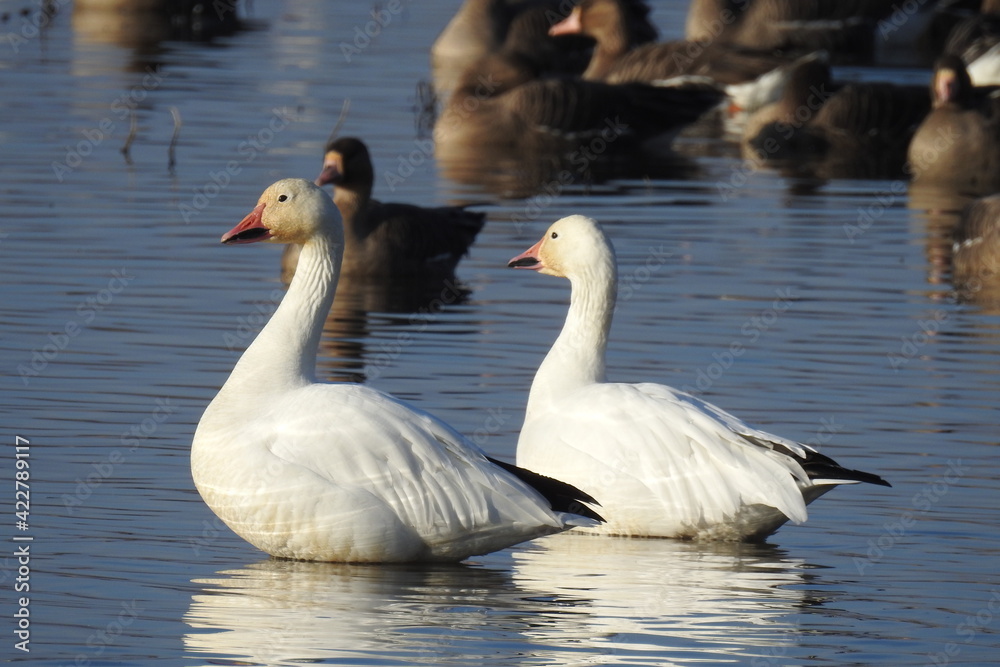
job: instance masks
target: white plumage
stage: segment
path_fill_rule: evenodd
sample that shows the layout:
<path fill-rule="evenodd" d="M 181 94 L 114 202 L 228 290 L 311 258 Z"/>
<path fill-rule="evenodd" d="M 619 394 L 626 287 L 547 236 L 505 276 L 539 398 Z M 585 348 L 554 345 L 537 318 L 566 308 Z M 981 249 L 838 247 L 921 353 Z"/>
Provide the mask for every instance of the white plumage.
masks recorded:
<path fill-rule="evenodd" d="M 837 484 L 861 482 L 887 484 L 877 476 L 843 468 L 807 446 L 751 428 L 737 418 L 693 396 L 659 384 L 606 383 L 605 354 L 617 289 L 617 268 L 613 248 L 600 226 L 592 219 L 576 215 L 555 222 L 535 246 L 510 261 L 510 266 L 568 278 L 572 287 L 571 304 L 564 327 L 533 380 L 517 451 L 517 464 L 563 479 L 599 497 L 608 523 L 586 530 L 605 534 L 735 540 L 764 539 L 789 519 L 799 524 L 807 519 L 806 505 Z"/>
<path fill-rule="evenodd" d="M 333 301 L 344 233 L 332 200 L 309 181 L 288 178 L 267 188 L 253 212 L 222 239 L 227 243 L 266 241 L 303 244 L 296 274 L 278 310 L 242 357 L 198 424 L 191 455 L 193 480 L 206 503 L 237 534 L 272 556 L 298 559 L 351 562 L 392 562 L 423 560 L 460 560 L 577 525 L 596 524 L 597 520 L 553 508 L 549 486 L 580 501 L 592 498 L 554 480 L 537 479 L 527 472 L 502 468 L 441 420 L 383 393 L 361 385 L 315 383 L 315 359 L 323 323 Z M 580 504 L 578 511 L 597 517 Z"/>

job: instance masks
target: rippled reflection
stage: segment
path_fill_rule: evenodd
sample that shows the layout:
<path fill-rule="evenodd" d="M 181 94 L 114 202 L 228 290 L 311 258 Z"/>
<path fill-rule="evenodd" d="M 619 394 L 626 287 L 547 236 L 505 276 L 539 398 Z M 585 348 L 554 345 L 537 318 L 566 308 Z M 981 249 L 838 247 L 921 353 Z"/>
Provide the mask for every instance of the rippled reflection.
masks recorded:
<path fill-rule="evenodd" d="M 1000 258 L 989 252 L 979 253 L 960 263 L 954 263 L 953 245 L 963 210 L 976 199 L 972 195 L 943 188 L 915 184 L 910 187 L 908 203 L 910 208 L 919 212 L 926 221 L 926 253 L 928 265 L 928 282 L 932 284 L 951 282 L 956 298 L 961 302 L 974 305 L 985 313 L 1000 314 L 1000 273 L 997 268 Z"/>
<path fill-rule="evenodd" d="M 187 649 L 202 656 L 276 664 L 305 661 L 343 662 L 378 657 L 414 664 L 447 664 L 467 661 L 462 645 L 475 643 L 478 656 L 491 645 L 509 656 L 520 652 L 528 664 L 598 664 L 641 664 L 662 664 L 665 655 L 678 662 L 699 662 L 724 652 L 737 656 L 777 656 L 794 640 L 796 628 L 788 616 L 810 604 L 799 588 L 810 580 L 805 564 L 772 547 L 737 545 L 706 546 L 665 540 L 600 539 L 566 534 L 540 540 L 512 552 L 513 568 L 489 562 L 505 555 L 488 557 L 486 566 L 412 567 L 376 567 L 267 560 L 218 573 L 218 577 L 193 582 L 203 590 L 194 596 L 184 619 L 191 629 L 184 638 Z"/>
<path fill-rule="evenodd" d="M 774 647 L 793 641 L 794 627 L 787 614 L 810 604 L 796 587 L 810 580 L 802 560 L 787 558 L 781 550 L 768 546 L 730 545 L 703 545 L 666 540 L 607 539 L 567 533 L 534 542 L 533 548 L 515 552 L 514 581 L 523 588 L 547 590 L 554 599 L 573 599 L 576 614 L 570 623 L 558 617 L 531 627 L 531 641 L 549 646 L 565 665 L 579 652 L 566 646 L 579 642 L 606 653 L 606 664 L 635 664 L 647 653 L 648 664 L 656 664 L 665 651 L 679 662 L 700 661 L 724 651 L 740 655 L 770 656 Z"/>

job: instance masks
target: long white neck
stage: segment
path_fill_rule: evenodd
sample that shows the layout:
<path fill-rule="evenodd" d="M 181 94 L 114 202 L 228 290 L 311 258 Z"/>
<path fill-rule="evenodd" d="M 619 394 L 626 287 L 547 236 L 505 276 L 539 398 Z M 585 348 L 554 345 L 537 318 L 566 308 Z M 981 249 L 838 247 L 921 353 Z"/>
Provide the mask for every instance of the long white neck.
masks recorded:
<path fill-rule="evenodd" d="M 584 386 L 605 381 L 605 354 L 616 300 L 617 286 L 617 273 L 614 260 L 606 264 L 591 266 L 582 274 L 571 277 L 571 303 L 562 331 L 536 373 L 529 395 L 526 416 L 543 411 L 562 396 Z"/>
<path fill-rule="evenodd" d="M 324 323 L 333 303 L 343 247 L 324 235 L 318 235 L 302 246 L 294 277 L 280 305 L 268 323 L 241 357 L 216 400 L 236 394 L 244 400 L 247 395 L 268 394 L 301 386 L 315 382 L 315 361 Z"/>

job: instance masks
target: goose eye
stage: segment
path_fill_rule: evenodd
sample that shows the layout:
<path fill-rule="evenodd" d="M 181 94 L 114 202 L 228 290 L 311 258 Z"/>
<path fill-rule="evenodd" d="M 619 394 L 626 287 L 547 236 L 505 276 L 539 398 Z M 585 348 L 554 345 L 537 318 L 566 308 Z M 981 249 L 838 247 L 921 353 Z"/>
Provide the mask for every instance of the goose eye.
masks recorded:
<path fill-rule="evenodd" d="M 288 196 L 283 194 L 279 196 L 278 199 L 279 202 L 283 202 L 287 200 L 288 198 Z"/>
<path fill-rule="evenodd" d="M 550 238 L 554 239 L 558 238 L 558 233 L 556 232 L 552 232 Z"/>

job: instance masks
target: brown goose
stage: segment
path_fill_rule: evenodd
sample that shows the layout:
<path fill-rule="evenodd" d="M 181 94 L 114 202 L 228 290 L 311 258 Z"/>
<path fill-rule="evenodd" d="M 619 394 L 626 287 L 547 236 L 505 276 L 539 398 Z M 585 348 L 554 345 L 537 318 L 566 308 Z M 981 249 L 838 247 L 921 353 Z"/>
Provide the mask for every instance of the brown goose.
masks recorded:
<path fill-rule="evenodd" d="M 586 58 L 580 55 L 589 52 L 591 44 L 574 40 L 561 40 L 557 43 L 547 36 L 547 29 L 566 15 L 573 3 L 565 0 L 465 0 L 451 20 L 433 44 L 431 54 L 435 85 L 439 93 L 449 94 L 470 64 L 513 43 L 522 54 L 532 59 L 547 71 L 565 73 L 577 66 L 585 66 Z M 623 0 L 627 24 L 639 43 L 656 40 L 658 30 L 649 20 L 649 8 L 643 0 Z M 539 23 L 542 27 L 539 33 L 535 28 Z"/>
<path fill-rule="evenodd" d="M 649 82 L 684 75 L 704 76 L 723 84 L 745 83 L 791 61 L 788 57 L 720 43 L 705 44 L 682 40 L 652 44 L 641 44 L 627 18 L 627 6 L 623 0 L 582 0 L 571 12 L 568 17 L 550 29 L 551 35 L 582 34 L 593 38 L 596 43 L 591 60 L 583 75 L 583 79 L 605 81 L 610 83 Z"/>
<path fill-rule="evenodd" d="M 382 203 L 372 198 L 374 172 L 368 148 L 362 140 L 352 137 L 332 138 L 325 148 L 323 167 L 315 182 L 319 186 L 334 184 L 333 200 L 343 217 L 345 232 L 345 252 L 341 271 L 345 276 L 388 278 L 403 276 L 426 278 L 450 277 L 484 225 L 486 214 L 467 210 L 460 206 L 427 208 L 405 203 Z M 283 263 L 288 271 L 288 263 L 295 261 L 296 250 L 288 250 Z"/>
<path fill-rule="evenodd" d="M 915 182 L 930 184 L 980 195 L 988 194 L 1000 189 L 1000 99 L 995 89 L 973 87 L 963 62 L 957 55 L 945 55 L 935 65 L 931 86 L 932 109 L 917 130 L 909 146 L 908 155 L 909 168 Z"/>
<path fill-rule="evenodd" d="M 538 78 L 538 73 L 529 59 L 517 53 L 503 51 L 486 57 L 469 68 L 450 99 L 435 128 L 437 142 L 465 141 L 480 145 L 526 146 L 556 150 L 583 146 L 600 138 L 605 143 L 598 152 L 603 152 L 612 143 L 618 147 L 672 135 L 722 100 L 722 93 L 710 87 L 680 88 L 651 86 L 637 83 L 614 85 L 592 81 Z"/>
<path fill-rule="evenodd" d="M 762 108 L 748 119 L 743 138 L 744 153 L 760 161 L 775 160 L 806 164 L 808 170 L 820 165 L 819 174 L 826 177 L 902 177 L 909 140 L 930 107 L 925 94 L 920 88 L 880 83 L 854 83 L 838 86 L 832 83 L 829 65 L 821 59 L 808 59 L 797 63 L 791 72 L 780 101 Z"/>
<path fill-rule="evenodd" d="M 831 53 L 837 61 L 867 61 L 873 57 L 877 20 L 893 13 L 896 0 L 692 0 L 685 25 L 685 38 L 700 43 L 725 43 L 764 51 L 781 50 L 787 53 L 803 53 L 823 49 Z"/>

